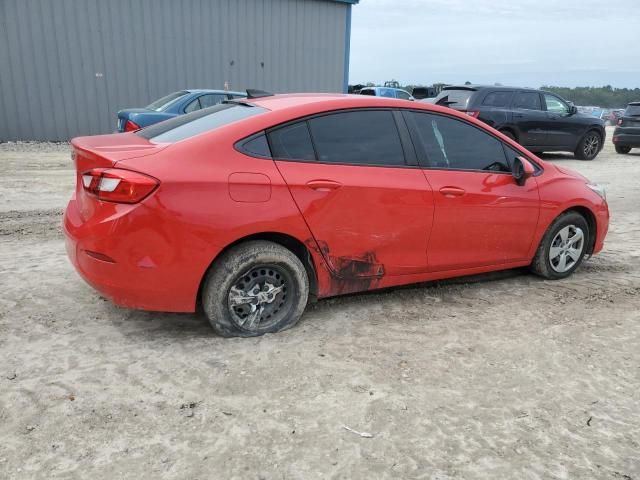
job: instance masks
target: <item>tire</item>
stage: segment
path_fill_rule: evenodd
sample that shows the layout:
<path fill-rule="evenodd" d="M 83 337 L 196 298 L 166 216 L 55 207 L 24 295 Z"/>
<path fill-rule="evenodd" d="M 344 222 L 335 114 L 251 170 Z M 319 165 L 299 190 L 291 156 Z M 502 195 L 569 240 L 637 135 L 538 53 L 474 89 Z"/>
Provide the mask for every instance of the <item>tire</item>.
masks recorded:
<path fill-rule="evenodd" d="M 223 337 L 252 337 L 282 331 L 295 325 L 299 320 L 306 306 L 309 293 L 309 280 L 306 270 L 299 258 L 289 250 L 276 243 L 258 240 L 246 242 L 234 247 L 222 255 L 214 264 L 207 275 L 203 288 L 202 297 L 203 308 L 214 331 Z"/>
<path fill-rule="evenodd" d="M 574 153 L 575 157 L 581 160 L 593 160 L 597 156 L 601 149 L 602 145 L 602 136 L 595 130 L 589 130 L 582 138 L 579 142 L 577 147 Z"/>
<path fill-rule="evenodd" d="M 627 154 L 631 151 L 631 147 L 625 146 L 617 146 L 616 144 L 615 149 L 616 153 L 621 154 Z"/>
<path fill-rule="evenodd" d="M 582 215 L 574 211 L 570 211 L 559 216 L 548 229 L 539 245 L 530 268 L 536 274 L 545 278 L 554 280 L 564 278 L 572 274 L 582 262 L 586 253 L 590 235 L 588 223 Z M 577 230 L 581 231 L 581 241 L 577 239 L 572 241 L 575 235 L 580 235 Z M 568 232 L 565 239 L 562 232 Z M 562 265 L 562 255 L 566 261 Z M 577 245 L 580 241 L 579 249 Z"/>

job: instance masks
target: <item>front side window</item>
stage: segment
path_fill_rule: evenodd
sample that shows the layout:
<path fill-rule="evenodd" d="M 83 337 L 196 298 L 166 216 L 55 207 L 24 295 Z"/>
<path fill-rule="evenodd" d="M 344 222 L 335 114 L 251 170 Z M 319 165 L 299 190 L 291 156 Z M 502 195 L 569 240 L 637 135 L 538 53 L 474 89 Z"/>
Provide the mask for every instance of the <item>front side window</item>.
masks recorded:
<path fill-rule="evenodd" d="M 426 113 L 412 112 L 413 117 L 419 138 L 424 148 L 430 168 L 511 172 L 500 140 L 465 122 L 445 116 Z"/>
<path fill-rule="evenodd" d="M 514 99 L 514 108 L 518 108 L 532 110 L 541 110 L 540 95 L 536 92 L 517 92 Z"/>
<path fill-rule="evenodd" d="M 565 103 L 556 97 L 552 95 L 548 94 L 544 94 L 544 97 L 547 111 L 553 113 L 565 115 L 569 114 L 569 109 L 566 103 Z"/>
<path fill-rule="evenodd" d="M 471 98 L 476 91 L 475 89 L 443 89 L 434 100 L 433 103 L 437 105 L 447 106 L 457 110 L 466 110 L 469 104 Z"/>
<path fill-rule="evenodd" d="M 392 112 L 388 110 L 363 110 L 337 113 L 311 118 L 308 122 L 319 162 L 367 165 L 405 166 L 405 162 L 403 149 L 397 127 Z"/>
<path fill-rule="evenodd" d="M 408 92 L 401 90 L 397 90 L 396 92 L 397 94 L 397 98 L 401 99 L 405 99 L 407 100 L 411 98 L 411 96 Z"/>
<path fill-rule="evenodd" d="M 239 104 L 220 104 L 215 106 L 172 118 L 138 130 L 135 134 L 154 143 L 173 143 L 208 131 L 269 111 L 261 107 Z"/>

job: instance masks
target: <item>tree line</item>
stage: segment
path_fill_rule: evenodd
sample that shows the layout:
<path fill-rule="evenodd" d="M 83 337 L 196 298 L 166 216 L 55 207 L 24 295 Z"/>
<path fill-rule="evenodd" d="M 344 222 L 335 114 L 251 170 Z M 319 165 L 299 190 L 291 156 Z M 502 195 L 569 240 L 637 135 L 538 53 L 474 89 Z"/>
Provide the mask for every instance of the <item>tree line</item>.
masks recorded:
<path fill-rule="evenodd" d="M 547 91 L 557 94 L 564 98 L 573 102 L 577 105 L 588 106 L 597 106 L 605 108 L 624 108 L 629 103 L 635 101 L 640 101 L 640 88 L 631 89 L 625 88 L 613 88 L 609 85 L 601 87 L 578 87 L 572 88 L 552 86 L 542 86 L 541 89 Z"/>

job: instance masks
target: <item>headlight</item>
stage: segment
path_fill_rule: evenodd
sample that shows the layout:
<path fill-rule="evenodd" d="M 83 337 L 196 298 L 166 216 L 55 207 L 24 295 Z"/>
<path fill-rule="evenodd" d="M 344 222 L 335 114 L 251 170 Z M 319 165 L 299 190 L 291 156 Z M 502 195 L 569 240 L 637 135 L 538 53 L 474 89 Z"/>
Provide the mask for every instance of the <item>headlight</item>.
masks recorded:
<path fill-rule="evenodd" d="M 606 192 L 604 187 L 600 185 L 587 183 L 586 186 L 596 193 L 605 200 L 606 200 Z"/>

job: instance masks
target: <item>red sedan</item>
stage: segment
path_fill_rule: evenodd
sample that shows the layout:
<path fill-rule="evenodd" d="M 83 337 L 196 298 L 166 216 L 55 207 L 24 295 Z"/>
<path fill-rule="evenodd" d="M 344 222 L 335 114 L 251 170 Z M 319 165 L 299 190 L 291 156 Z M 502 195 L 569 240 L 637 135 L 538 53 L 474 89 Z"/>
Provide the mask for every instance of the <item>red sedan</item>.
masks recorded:
<path fill-rule="evenodd" d="M 69 257 L 83 279 L 117 304 L 131 308 L 192 313 L 200 301 L 215 331 L 226 336 L 253 336 L 282 330 L 296 324 L 310 300 L 354 292 L 525 266 L 549 280 L 566 277 L 578 268 L 585 255 L 600 252 L 608 228 L 609 214 L 604 190 L 578 174 L 543 161 L 507 137 L 471 117 L 440 106 L 378 97 L 322 94 L 274 95 L 256 94 L 176 118 L 131 133 L 77 138 L 72 141 L 78 186 L 66 210 L 64 223 Z"/>

